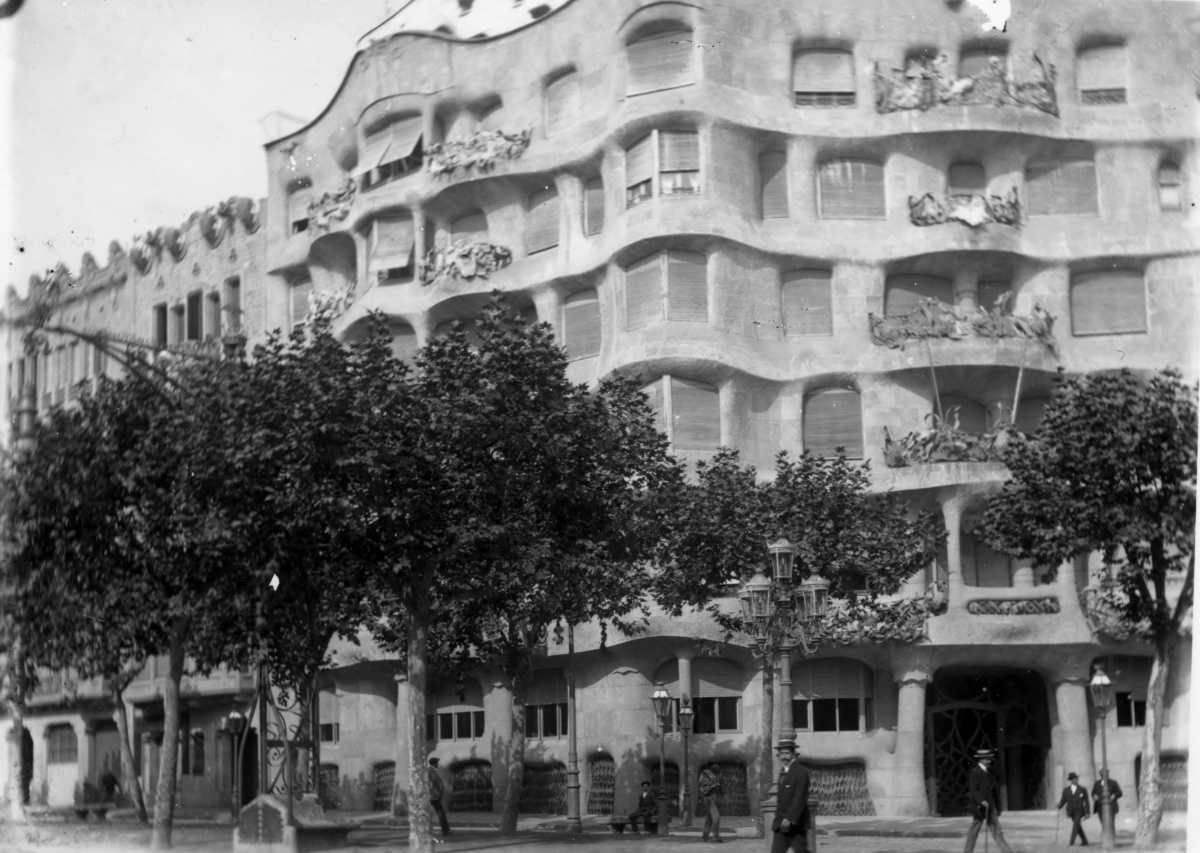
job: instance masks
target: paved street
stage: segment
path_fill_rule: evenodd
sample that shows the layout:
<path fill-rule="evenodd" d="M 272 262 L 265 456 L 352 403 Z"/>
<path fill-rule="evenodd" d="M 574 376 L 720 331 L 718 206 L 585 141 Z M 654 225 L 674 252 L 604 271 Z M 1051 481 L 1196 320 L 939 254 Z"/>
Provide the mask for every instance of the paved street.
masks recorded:
<path fill-rule="evenodd" d="M 588 820 L 583 837 L 574 838 L 563 833 L 561 818 L 522 818 L 517 835 L 502 837 L 491 825 L 462 825 L 438 852 L 502 850 L 508 853 L 544 853 L 566 849 L 628 853 L 639 851 L 691 849 L 724 853 L 764 853 L 766 842 L 754 838 L 747 818 L 728 820 L 729 839 L 719 846 L 701 841 L 699 828 L 679 829 L 668 837 L 613 836 L 599 820 Z M 831 818 L 823 822 L 819 839 L 821 853 L 948 853 L 961 850 L 966 821 L 960 818 Z M 15 835 L 10 826 L 0 824 L 0 850 L 4 853 L 31 853 L 45 851 L 70 851 L 74 853 L 128 853 L 149 848 L 149 829 L 119 820 L 106 825 L 69 823 L 33 823 L 25 840 Z M 1054 812 L 1023 812 L 1005 816 L 1005 833 L 1014 853 L 1047 853 L 1067 850 L 1065 828 Z M 191 853 L 227 853 L 232 850 L 232 827 L 208 821 L 186 820 L 174 829 L 174 849 Z M 325 849 L 333 853 L 369 853 L 406 848 L 406 829 L 377 818 L 349 836 L 347 845 Z M 1163 821 L 1163 842 L 1153 849 L 1162 853 L 1182 853 L 1187 850 L 1184 814 L 1170 814 Z M 1118 850 L 1132 851 L 1132 825 L 1127 818 L 1118 831 Z M 1092 831 L 1092 845 L 1099 846 L 1098 824 L 1094 820 L 1085 826 Z M 985 851 L 982 836 L 975 850 Z"/>

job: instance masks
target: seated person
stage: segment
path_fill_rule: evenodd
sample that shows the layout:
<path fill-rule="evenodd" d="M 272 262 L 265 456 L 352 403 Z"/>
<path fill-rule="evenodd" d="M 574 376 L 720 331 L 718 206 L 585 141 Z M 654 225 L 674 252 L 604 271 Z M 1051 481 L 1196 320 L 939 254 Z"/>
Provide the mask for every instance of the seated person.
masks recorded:
<path fill-rule="evenodd" d="M 641 789 L 636 810 L 627 817 L 633 832 L 638 832 L 638 824 L 639 818 L 643 820 L 648 831 L 651 823 L 656 822 L 657 814 L 657 803 L 649 783 L 644 781 L 641 785 Z"/>

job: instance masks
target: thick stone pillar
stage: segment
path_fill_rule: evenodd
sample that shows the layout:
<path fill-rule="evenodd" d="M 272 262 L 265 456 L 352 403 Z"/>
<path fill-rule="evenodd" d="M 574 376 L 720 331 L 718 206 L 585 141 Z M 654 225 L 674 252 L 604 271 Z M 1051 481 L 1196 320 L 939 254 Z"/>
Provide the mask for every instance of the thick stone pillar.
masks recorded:
<path fill-rule="evenodd" d="M 959 495 L 943 499 L 941 506 L 947 533 L 947 577 L 949 610 L 954 611 L 961 610 L 965 605 L 965 594 L 961 555 L 961 523 L 964 499 Z"/>
<path fill-rule="evenodd" d="M 95 723 L 91 721 L 76 720 L 73 725 L 77 741 L 77 762 L 78 784 L 80 792 L 84 782 L 89 780 L 91 775 L 91 769 L 95 760 Z"/>
<path fill-rule="evenodd" d="M 1028 560 L 1019 560 L 1014 563 L 1012 577 L 1012 587 L 1020 589 L 1032 589 L 1035 584 L 1035 579 L 1032 561 Z"/>
<path fill-rule="evenodd" d="M 556 331 L 558 340 L 561 342 L 563 338 L 562 321 L 562 298 L 557 290 L 551 288 L 539 292 L 534 295 L 534 303 L 537 315 L 537 321 L 549 323 Z"/>
<path fill-rule="evenodd" d="M 512 692 L 503 682 L 498 679 L 492 683 L 490 694 L 485 698 L 485 708 L 489 719 L 490 741 L 493 745 L 489 759 L 492 763 L 493 797 L 493 809 L 498 812 L 502 809 L 508 789 L 508 764 L 511 748 L 513 723 Z"/>
<path fill-rule="evenodd" d="M 1054 689 L 1058 723 L 1055 747 L 1056 766 L 1052 789 L 1065 785 L 1065 777 L 1068 772 L 1077 772 L 1082 780 L 1096 779 L 1092 747 L 1087 695 L 1088 673 L 1086 663 L 1078 662 L 1079 672 L 1059 675 L 1055 680 Z"/>
<path fill-rule="evenodd" d="M 925 816 L 930 813 L 924 768 L 925 736 L 926 689 L 932 677 L 931 666 L 927 658 L 923 660 L 914 655 L 901 658 L 893 664 L 893 677 L 898 690 L 897 703 L 896 744 L 894 756 L 891 799 L 893 804 L 892 814 L 899 816 Z"/>
<path fill-rule="evenodd" d="M 958 268 L 954 277 L 953 286 L 955 305 L 958 309 L 968 313 L 974 313 L 978 308 L 978 293 L 979 271 L 976 266 L 968 264 Z"/>
<path fill-rule="evenodd" d="M 398 673 L 393 676 L 396 684 L 395 728 L 395 761 L 393 813 L 398 814 L 407 814 L 410 785 L 410 752 L 409 748 L 410 734 L 408 721 L 410 685 L 406 673 Z"/>

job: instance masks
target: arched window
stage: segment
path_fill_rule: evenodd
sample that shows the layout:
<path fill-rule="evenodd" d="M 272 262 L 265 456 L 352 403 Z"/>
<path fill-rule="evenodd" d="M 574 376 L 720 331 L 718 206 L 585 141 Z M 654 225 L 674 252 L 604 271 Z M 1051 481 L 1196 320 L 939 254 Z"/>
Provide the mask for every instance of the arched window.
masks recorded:
<path fill-rule="evenodd" d="M 854 105 L 856 96 L 853 55 L 849 50 L 815 48 L 798 51 L 793 60 L 793 89 L 795 105 L 809 107 L 833 107 Z"/>
<path fill-rule="evenodd" d="M 395 780 L 395 761 L 383 761 L 373 765 L 373 777 L 375 793 L 373 807 L 374 811 L 391 811 Z"/>
<path fill-rule="evenodd" d="M 1178 164 L 1171 160 L 1165 160 L 1160 163 L 1157 174 L 1157 184 L 1160 209 L 1164 211 L 1183 211 L 1183 184 L 1182 173 Z"/>
<path fill-rule="evenodd" d="M 291 188 L 287 196 L 287 211 L 288 235 L 306 232 L 309 225 L 309 215 L 308 208 L 313 196 L 311 181 L 304 179 Z"/>
<path fill-rule="evenodd" d="M 463 242 L 467 243 L 482 242 L 486 241 L 488 237 L 488 230 L 486 216 L 480 211 L 476 210 L 465 214 L 452 221 L 450 225 L 450 238 L 453 243 Z"/>
<path fill-rule="evenodd" d="M 799 664 L 792 669 L 792 712 L 794 728 L 799 731 L 828 732 L 867 731 L 874 727 L 874 675 L 871 669 L 860 662 L 848 659 L 822 659 Z"/>
<path fill-rule="evenodd" d="M 846 388 L 822 388 L 806 396 L 803 413 L 803 447 L 817 457 L 828 458 L 837 456 L 840 447 L 848 458 L 862 458 L 863 451 L 861 400 L 858 391 Z"/>
<path fill-rule="evenodd" d="M 818 178 L 818 195 L 819 217 L 827 219 L 882 219 L 886 216 L 883 166 L 879 163 L 865 160 L 839 159 L 823 163 L 820 167 Z"/>
<path fill-rule="evenodd" d="M 526 252 L 531 254 L 557 246 L 559 239 L 559 198 L 555 188 L 551 186 L 538 190 L 529 196 L 525 228 Z"/>
<path fill-rule="evenodd" d="M 762 218 L 788 218 L 787 152 L 779 150 L 763 152 L 759 158 L 760 198 L 760 213 Z"/>
<path fill-rule="evenodd" d="M 1077 273 L 1072 276 L 1070 287 L 1070 304 L 1072 333 L 1077 336 L 1098 334 L 1141 333 L 1147 332 L 1145 282 L 1141 271 L 1127 269 L 1111 269 Z"/>
<path fill-rule="evenodd" d="M 953 306 L 953 284 L 951 280 L 937 276 L 913 274 L 898 274 L 888 278 L 885 289 L 885 315 L 894 317 L 905 316 L 918 311 L 922 302 L 931 298 L 948 307 Z"/>
<path fill-rule="evenodd" d="M 1094 162 L 1090 159 L 1066 159 L 1031 163 L 1025 169 L 1026 196 L 1029 215 L 1076 214 L 1094 214 L 1098 211 L 1096 178 Z"/>
<path fill-rule="evenodd" d="M 1122 104 L 1126 102 L 1127 70 L 1126 48 L 1123 43 L 1104 43 L 1081 48 L 1076 55 L 1076 80 L 1080 103 L 1086 105 L 1101 105 Z"/>
<path fill-rule="evenodd" d="M 716 387 L 704 383 L 665 375 L 642 389 L 650 399 L 651 408 L 656 412 L 658 428 L 666 434 L 674 451 L 713 451 L 720 445 L 720 419 L 719 396 Z"/>
<path fill-rule="evenodd" d="M 636 95 L 694 83 L 693 57 L 695 53 L 692 30 L 685 25 L 677 22 L 660 22 L 628 43 L 626 51 L 627 65 L 627 95 Z"/>
<path fill-rule="evenodd" d="M 580 105 L 580 86 L 578 73 L 572 69 L 550 80 L 545 86 L 545 126 L 547 135 L 551 135 L 567 127 L 577 119 Z"/>
<path fill-rule="evenodd" d="M 358 168 L 363 190 L 367 190 L 418 170 L 423 162 L 422 140 L 423 120 L 420 114 L 391 118 L 383 125 L 370 129 L 365 137 Z"/>
<path fill-rule="evenodd" d="M 970 161 L 958 161 L 950 165 L 947 174 L 947 189 L 949 195 L 969 195 L 986 193 L 987 181 L 986 173 L 981 163 Z"/>
<path fill-rule="evenodd" d="M 783 274 L 781 278 L 781 313 L 785 335 L 832 335 L 831 274 L 830 270 L 793 270 Z"/>
<path fill-rule="evenodd" d="M 593 289 L 571 295 L 563 302 L 562 341 L 569 359 L 573 361 L 598 356 L 600 349 L 602 336 L 600 307 L 597 295 Z"/>

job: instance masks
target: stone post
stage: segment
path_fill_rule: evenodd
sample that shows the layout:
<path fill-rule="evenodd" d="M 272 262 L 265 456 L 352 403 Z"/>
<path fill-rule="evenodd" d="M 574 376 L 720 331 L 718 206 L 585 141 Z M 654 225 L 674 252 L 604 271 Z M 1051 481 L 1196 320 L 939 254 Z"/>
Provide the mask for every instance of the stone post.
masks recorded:
<path fill-rule="evenodd" d="M 395 769 L 394 778 L 393 813 L 397 815 L 407 815 L 410 779 L 409 755 L 410 757 L 409 742 L 410 734 L 408 722 L 409 696 L 410 686 L 406 673 L 395 673 L 394 678 L 396 686 L 395 727 Z"/>
<path fill-rule="evenodd" d="M 965 605 L 965 593 L 961 555 L 961 523 L 964 497 L 957 494 L 944 499 L 941 505 L 947 534 L 947 578 L 949 611 L 954 612 L 961 611 Z"/>
<path fill-rule="evenodd" d="M 1096 779 L 1088 712 L 1087 687 L 1089 677 L 1087 663 L 1082 661 L 1070 661 L 1072 671 L 1059 673 L 1054 682 L 1055 698 L 1059 727 L 1056 750 L 1060 765 L 1051 789 L 1060 788 L 1065 784 L 1065 774 L 1072 771 L 1078 773 L 1081 779 Z"/>
<path fill-rule="evenodd" d="M 513 724 L 512 691 L 498 678 L 493 684 L 489 695 L 490 703 L 485 700 L 489 717 L 489 727 L 493 746 L 491 755 L 493 788 L 493 811 L 500 812 L 503 808 L 509 783 L 508 774 L 509 755 L 511 748 Z"/>
<path fill-rule="evenodd" d="M 893 663 L 893 677 L 897 685 L 897 733 L 892 782 L 893 790 L 894 816 L 927 816 L 930 812 L 926 788 L 924 762 L 925 740 L 926 690 L 932 676 L 932 666 L 925 655 L 908 654 L 901 657 Z"/>

